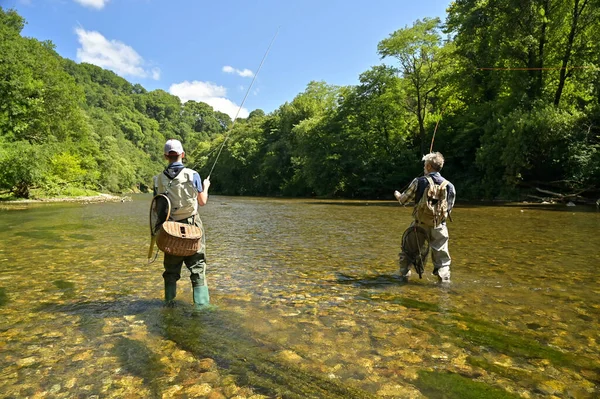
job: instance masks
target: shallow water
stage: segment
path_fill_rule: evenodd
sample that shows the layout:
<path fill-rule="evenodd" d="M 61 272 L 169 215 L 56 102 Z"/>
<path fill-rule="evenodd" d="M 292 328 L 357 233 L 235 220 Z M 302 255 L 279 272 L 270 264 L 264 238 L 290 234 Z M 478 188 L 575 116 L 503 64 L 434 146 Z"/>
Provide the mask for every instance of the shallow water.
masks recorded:
<path fill-rule="evenodd" d="M 175 309 L 162 308 L 162 256 L 147 266 L 149 195 L 138 195 L 126 203 L 1 205 L 0 210 L 0 398 L 97 398 L 258 398 L 262 397 L 313 398 L 483 398 L 592 398 L 600 396 L 600 278 L 598 274 L 600 213 L 592 209 L 524 205 L 494 206 L 458 205 L 450 227 L 453 283 L 447 288 L 436 284 L 429 261 L 423 279 L 414 276 L 407 285 L 398 281 L 396 264 L 402 232 L 410 222 L 411 209 L 389 202 L 298 200 L 211 196 L 211 202 L 200 210 L 207 234 L 208 281 L 215 310 L 193 313 L 189 275 L 184 267 Z"/>

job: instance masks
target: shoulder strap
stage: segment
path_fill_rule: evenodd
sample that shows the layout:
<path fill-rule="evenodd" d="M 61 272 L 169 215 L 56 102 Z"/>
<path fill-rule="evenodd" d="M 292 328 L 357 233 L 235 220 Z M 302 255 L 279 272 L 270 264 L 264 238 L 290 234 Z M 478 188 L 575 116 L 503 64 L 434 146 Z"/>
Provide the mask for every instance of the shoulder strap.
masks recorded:
<path fill-rule="evenodd" d="M 431 177 L 429 176 L 425 176 L 426 179 L 429 185 L 429 187 L 434 187 L 434 183 Z"/>
<path fill-rule="evenodd" d="M 444 189 L 448 184 L 448 180 L 444 180 L 439 186 L 440 189 Z"/>
<path fill-rule="evenodd" d="M 182 169 L 189 173 L 193 173 L 195 172 L 194 170 L 190 168 L 185 167 Z"/>

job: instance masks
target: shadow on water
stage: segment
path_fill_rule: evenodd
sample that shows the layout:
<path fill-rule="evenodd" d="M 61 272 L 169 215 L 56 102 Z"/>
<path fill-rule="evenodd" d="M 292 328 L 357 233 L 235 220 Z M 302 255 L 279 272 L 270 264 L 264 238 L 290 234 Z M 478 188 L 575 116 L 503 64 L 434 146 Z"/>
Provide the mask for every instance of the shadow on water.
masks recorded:
<path fill-rule="evenodd" d="M 481 382 L 473 381 L 472 379 L 452 373 L 425 371 L 418 371 L 418 379 L 413 383 L 421 392 L 425 397 L 432 398 L 457 399 L 478 399 L 482 398 L 489 399 L 516 399 L 521 397 L 519 395 L 513 394 L 498 388 L 493 387 Z"/>
<path fill-rule="evenodd" d="M 354 276 L 336 271 L 335 275 L 336 279 L 329 282 L 346 285 L 351 285 L 355 287 L 364 288 L 382 288 L 394 286 L 403 286 L 408 284 L 399 274 L 381 274 Z M 456 291 L 449 287 L 441 286 L 438 284 L 427 284 L 420 286 L 424 289 L 432 289 L 437 290 L 441 289 L 450 294 L 456 294 Z M 426 281 L 426 278 L 420 279 L 417 274 L 413 271 L 413 276 L 410 284 L 414 285 L 414 282 L 419 280 Z"/>
<path fill-rule="evenodd" d="M 161 398 L 161 377 L 165 375 L 164 367 L 160 361 L 159 356 L 154 353 L 145 345 L 141 342 L 124 337 L 119 337 L 114 347 L 114 351 L 118 357 L 122 367 L 125 371 L 134 376 L 141 378 L 150 391 L 152 398 Z"/>
<path fill-rule="evenodd" d="M 370 288 L 385 287 L 395 285 L 403 285 L 407 283 L 398 275 L 388 274 L 382 274 L 357 277 L 338 272 L 335 274 L 337 283 L 342 284 L 351 285 L 357 287 Z"/>
<path fill-rule="evenodd" d="M 63 280 L 55 280 L 54 282 L 53 280 L 53 285 L 59 289 L 63 294 L 63 298 L 66 299 L 70 299 L 75 297 L 75 284 L 71 282 Z"/>
<path fill-rule="evenodd" d="M 283 349 L 266 338 L 255 338 L 241 327 L 242 322 L 235 313 L 220 309 L 193 313 L 189 307 L 164 308 L 161 301 L 147 301 L 116 300 L 95 302 L 91 301 L 64 304 L 48 303 L 38 306 L 37 311 L 56 312 L 80 316 L 79 327 L 88 338 L 102 336 L 103 318 L 135 315 L 143 320 L 151 333 L 173 342 L 181 349 L 190 353 L 197 359 L 212 358 L 220 368 L 233 376 L 239 386 L 246 386 L 271 397 L 296 398 L 374 398 L 373 394 L 307 370 L 279 357 Z M 142 379 L 153 397 L 160 397 L 161 388 L 179 381 L 165 382 L 167 375 L 158 356 L 142 342 L 119 335 L 115 337 L 114 351 L 126 372 Z M 182 372 L 180 378 L 190 378 Z"/>
<path fill-rule="evenodd" d="M 140 315 L 149 311 L 155 311 L 163 307 L 163 302 L 157 299 L 153 300 L 142 300 L 118 299 L 113 301 L 84 301 L 58 304 L 50 302 L 40 304 L 36 309 L 36 311 L 54 312 L 63 313 L 71 315 L 94 317 L 98 318 L 135 315 Z"/>
<path fill-rule="evenodd" d="M 165 338 L 171 340 L 183 349 L 200 357 L 208 357 L 214 359 L 220 367 L 235 376 L 239 385 L 252 387 L 260 393 L 271 396 L 289 398 L 373 398 L 372 394 L 349 386 L 281 360 L 277 355 L 282 350 L 277 345 L 264 340 L 256 339 L 238 326 L 242 325 L 234 313 L 221 310 L 196 314 L 191 317 L 175 308 L 173 311 L 162 313 L 163 318 L 161 324 Z"/>
<path fill-rule="evenodd" d="M 0 306 L 3 306 L 9 302 L 8 297 L 6 293 L 6 289 L 2 287 L 0 287 Z"/>

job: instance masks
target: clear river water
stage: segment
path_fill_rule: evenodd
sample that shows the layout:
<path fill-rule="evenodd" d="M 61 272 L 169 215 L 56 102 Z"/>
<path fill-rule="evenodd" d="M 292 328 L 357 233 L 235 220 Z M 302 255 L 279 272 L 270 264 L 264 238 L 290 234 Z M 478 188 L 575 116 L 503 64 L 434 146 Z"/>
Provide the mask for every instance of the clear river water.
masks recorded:
<path fill-rule="evenodd" d="M 163 308 L 162 254 L 151 265 L 146 262 L 149 242 L 148 212 L 151 195 L 137 195 L 127 202 L 88 204 L 0 204 L 0 397 L 5 398 L 594 398 L 600 397 L 600 214 L 595 208 L 517 204 L 499 206 L 458 204 L 449 223 L 452 283 L 438 285 L 429 259 L 422 280 L 415 273 L 407 284 L 399 281 L 397 261 L 402 233 L 411 221 L 411 209 L 390 201 L 360 201 L 257 198 L 212 196 L 201 212 L 207 236 L 207 278 L 214 307 L 201 313 L 193 310 L 189 274 L 184 266 L 175 308 Z"/>

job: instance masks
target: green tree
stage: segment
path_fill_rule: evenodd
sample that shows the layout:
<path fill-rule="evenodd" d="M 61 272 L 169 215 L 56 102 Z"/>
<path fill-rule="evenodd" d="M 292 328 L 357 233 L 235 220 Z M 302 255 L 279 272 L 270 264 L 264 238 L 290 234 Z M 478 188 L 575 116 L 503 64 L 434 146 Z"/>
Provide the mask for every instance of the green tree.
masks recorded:
<path fill-rule="evenodd" d="M 71 77 L 63 71 L 61 59 L 54 51 L 52 43 L 23 38 L 19 35 L 25 21 L 15 12 L 0 10 L 0 82 L 0 134 L 16 141 L 26 140 L 32 143 L 41 143 L 71 139 L 78 139 L 88 134 L 89 130 L 79 105 L 82 100 L 82 92 Z"/>
<path fill-rule="evenodd" d="M 11 142 L 10 150 L 0 153 L 0 189 L 7 190 L 16 196 L 22 198 L 29 198 L 31 189 L 38 187 L 46 183 L 46 178 L 48 174 L 48 165 L 50 154 L 49 145 L 32 144 L 27 141 Z"/>
<path fill-rule="evenodd" d="M 421 152 L 426 153 L 426 118 L 434 105 L 433 101 L 441 87 L 440 76 L 445 66 L 449 54 L 443 49 L 440 28 L 441 22 L 439 18 L 425 18 L 414 23 L 412 27 L 397 30 L 378 44 L 378 53 L 382 58 L 393 57 L 398 60 L 400 73 L 404 80 L 405 96 L 404 107 L 416 117 L 420 142 Z"/>

